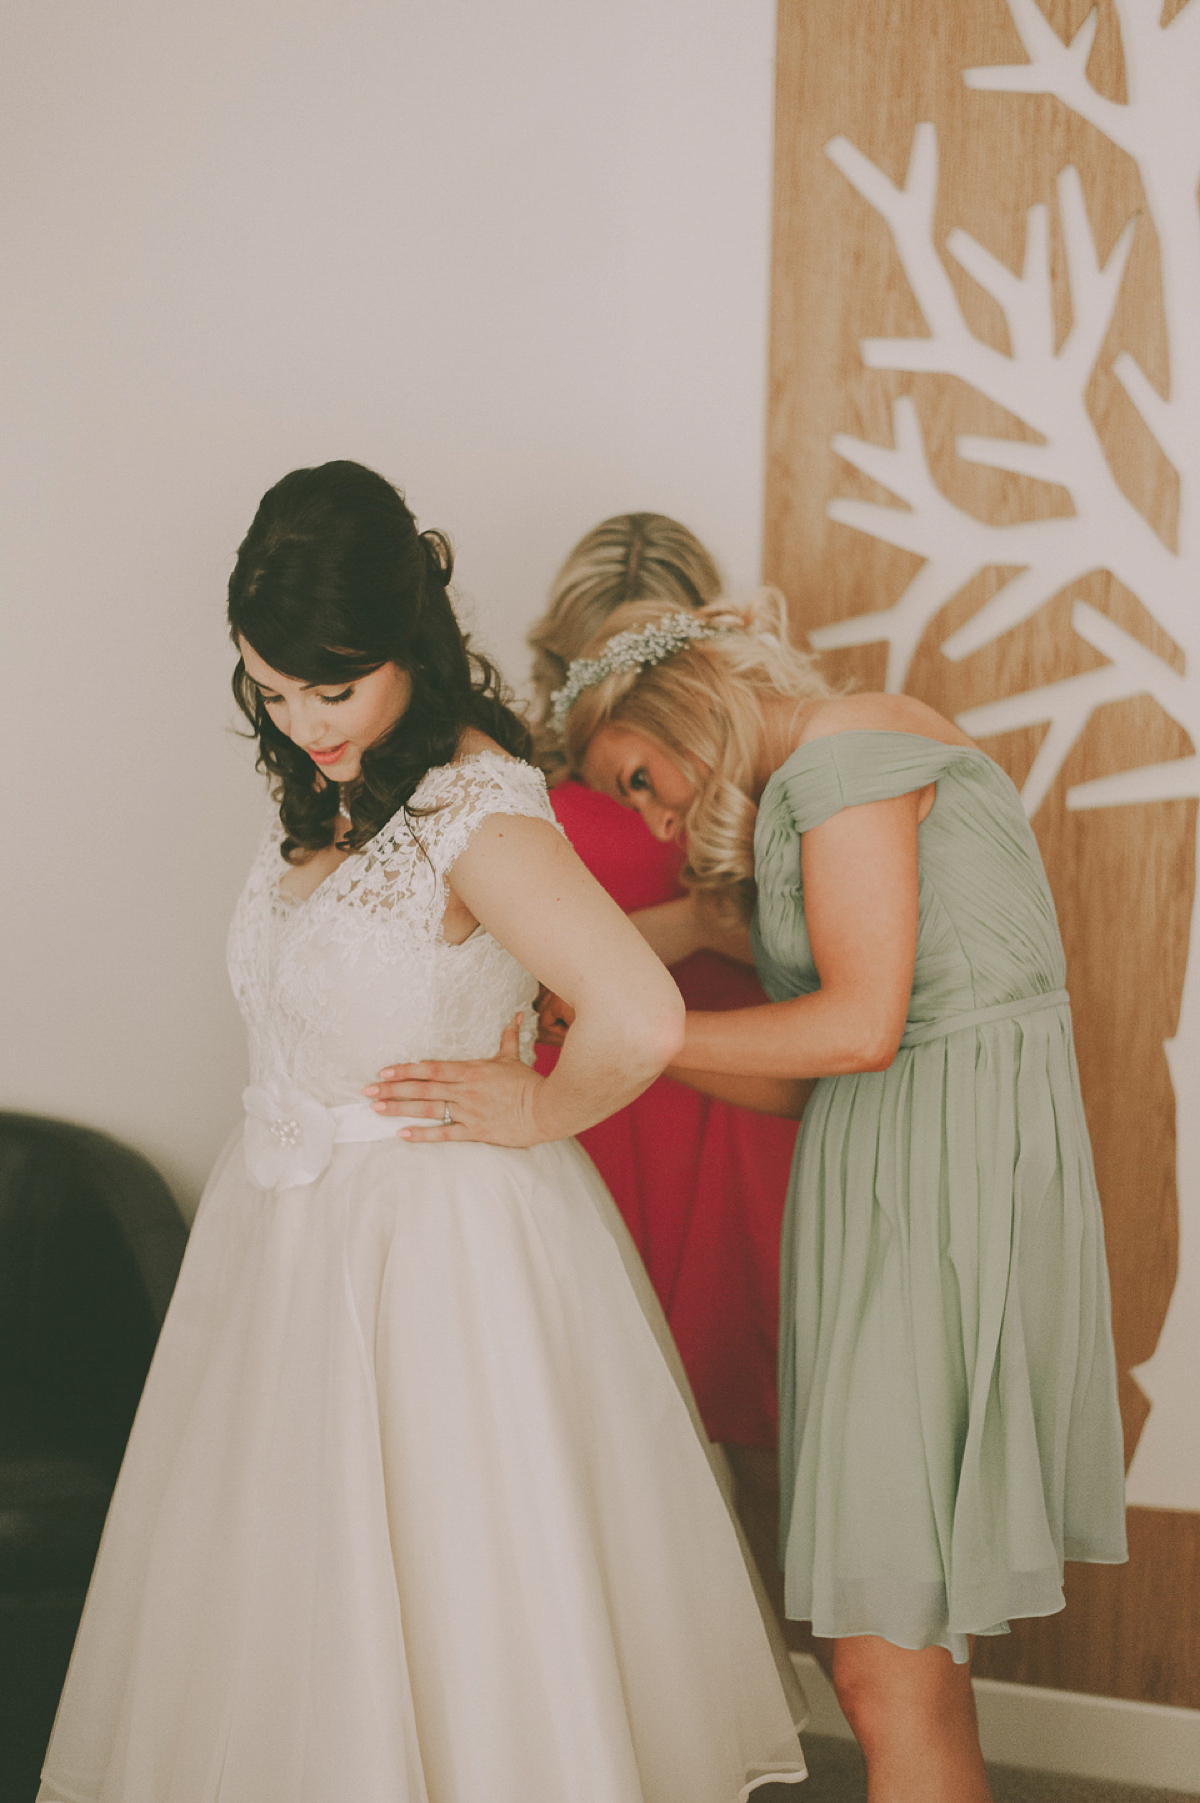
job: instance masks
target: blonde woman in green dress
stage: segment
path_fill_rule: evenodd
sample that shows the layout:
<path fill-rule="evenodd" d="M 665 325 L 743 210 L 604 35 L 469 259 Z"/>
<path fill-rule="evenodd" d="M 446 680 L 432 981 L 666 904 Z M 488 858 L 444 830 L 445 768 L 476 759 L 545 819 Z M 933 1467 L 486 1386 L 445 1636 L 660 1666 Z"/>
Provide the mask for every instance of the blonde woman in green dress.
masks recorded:
<path fill-rule="evenodd" d="M 686 834 L 690 884 L 713 907 L 750 919 L 768 1004 L 727 1013 L 691 1013 L 673 1074 L 712 1094 L 787 1109 L 787 1093 L 816 1078 L 800 1136 L 785 1227 L 781 1337 L 781 1544 L 788 1612 L 830 1643 L 835 1689 L 867 1758 L 870 1803 L 977 1803 L 989 1797 L 968 1675 L 972 1638 L 1063 1607 L 1063 1559 L 1118 1562 L 1125 1558 L 1122 1455 L 1102 1225 L 1076 1069 L 1062 945 L 1037 846 L 1012 783 L 954 724 L 907 696 L 831 693 L 788 639 L 782 602 L 767 595 L 741 611 L 719 605 L 698 619 L 652 602 L 620 610 L 570 671 L 557 708 L 573 769 L 640 815 L 659 839 Z M 467 1122 L 493 1079 L 486 1065 L 398 1069 L 395 1096 Z"/>

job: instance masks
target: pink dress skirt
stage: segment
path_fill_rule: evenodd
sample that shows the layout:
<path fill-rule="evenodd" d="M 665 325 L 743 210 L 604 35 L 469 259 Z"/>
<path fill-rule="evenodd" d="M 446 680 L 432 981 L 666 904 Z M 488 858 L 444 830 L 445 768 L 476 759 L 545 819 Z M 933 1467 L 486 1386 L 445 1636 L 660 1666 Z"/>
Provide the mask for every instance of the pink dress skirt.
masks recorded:
<path fill-rule="evenodd" d="M 631 1231 L 672 1329 L 707 1430 L 715 1442 L 773 1448 L 777 1439 L 776 1376 L 781 1225 L 797 1123 L 730 1106 L 662 1076 L 630 1105 L 579 1136 Z M 627 913 L 680 896 L 681 846 L 656 842 L 636 815 L 572 779 L 551 791 L 551 804 L 574 848 L 594 876 Z M 766 999 L 753 970 L 706 951 L 692 956 L 671 971 L 690 1009 L 715 1010 L 756 1006 Z M 557 1053 L 539 1047 L 539 1069 L 551 1069 Z"/>

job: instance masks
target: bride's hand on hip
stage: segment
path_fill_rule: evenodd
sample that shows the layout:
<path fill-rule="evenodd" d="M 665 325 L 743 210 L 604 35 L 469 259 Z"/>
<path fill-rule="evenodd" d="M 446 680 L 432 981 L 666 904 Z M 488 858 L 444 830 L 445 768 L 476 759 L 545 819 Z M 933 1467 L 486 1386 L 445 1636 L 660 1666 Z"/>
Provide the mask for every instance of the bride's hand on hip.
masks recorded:
<path fill-rule="evenodd" d="M 520 1060 L 519 1029 L 522 1016 L 518 1013 L 503 1034 L 498 1053 L 491 1059 L 467 1061 L 430 1061 L 387 1067 L 363 1092 L 379 1114 L 428 1118 L 429 1127 L 403 1126 L 397 1136 L 414 1142 L 475 1141 L 518 1148 L 538 1143 L 542 1137 L 535 1125 L 534 1096 L 545 1080 Z"/>

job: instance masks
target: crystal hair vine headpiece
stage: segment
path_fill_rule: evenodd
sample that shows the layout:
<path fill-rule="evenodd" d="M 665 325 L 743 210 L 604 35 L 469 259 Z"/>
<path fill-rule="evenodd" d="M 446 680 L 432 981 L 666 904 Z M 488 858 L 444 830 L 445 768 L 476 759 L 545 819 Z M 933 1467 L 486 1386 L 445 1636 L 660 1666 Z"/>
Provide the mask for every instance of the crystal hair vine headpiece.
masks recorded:
<path fill-rule="evenodd" d="M 699 613 L 682 611 L 653 622 L 642 628 L 622 631 L 609 640 L 598 658 L 576 658 L 569 664 L 565 684 L 551 694 L 552 720 L 555 731 L 561 734 L 572 706 L 584 690 L 612 676 L 661 663 L 693 641 L 722 637 L 739 629 L 732 625 L 714 627 L 706 625 Z"/>

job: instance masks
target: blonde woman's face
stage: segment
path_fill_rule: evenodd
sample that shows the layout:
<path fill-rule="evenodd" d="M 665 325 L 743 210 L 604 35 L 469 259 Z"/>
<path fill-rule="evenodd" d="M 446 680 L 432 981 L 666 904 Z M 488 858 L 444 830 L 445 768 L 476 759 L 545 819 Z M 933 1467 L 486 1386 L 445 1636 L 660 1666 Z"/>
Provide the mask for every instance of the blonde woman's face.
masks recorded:
<path fill-rule="evenodd" d="M 678 838 L 696 789 L 659 742 L 644 735 L 612 724 L 601 727 L 590 741 L 581 768 L 587 786 L 611 796 L 623 806 L 637 811 L 654 837 L 665 842 Z"/>

